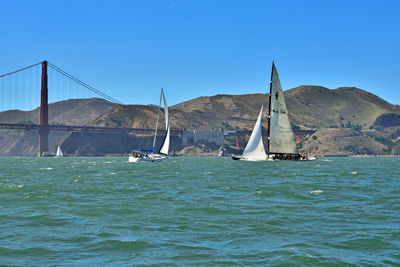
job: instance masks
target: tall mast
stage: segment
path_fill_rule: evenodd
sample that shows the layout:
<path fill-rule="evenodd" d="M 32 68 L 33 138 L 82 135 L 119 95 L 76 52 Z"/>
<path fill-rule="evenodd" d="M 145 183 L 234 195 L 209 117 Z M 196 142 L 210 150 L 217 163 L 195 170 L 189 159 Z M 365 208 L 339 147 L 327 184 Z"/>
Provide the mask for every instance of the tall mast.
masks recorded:
<path fill-rule="evenodd" d="M 161 105 L 161 102 L 163 94 L 163 90 L 161 87 L 161 91 L 159 105 L 157 116 L 157 119 L 155 131 L 153 142 L 153 147 L 152 145 L 153 151 L 155 146 L 156 141 L 157 129 L 158 129 L 159 117 Z"/>
<path fill-rule="evenodd" d="M 267 155 L 269 158 L 270 148 L 270 129 L 271 111 L 271 101 L 272 87 L 272 83 L 274 67 L 274 60 L 272 63 L 271 77 L 270 82 L 269 103 L 268 116 L 268 130 L 267 147 L 267 151 L 268 149 Z"/>

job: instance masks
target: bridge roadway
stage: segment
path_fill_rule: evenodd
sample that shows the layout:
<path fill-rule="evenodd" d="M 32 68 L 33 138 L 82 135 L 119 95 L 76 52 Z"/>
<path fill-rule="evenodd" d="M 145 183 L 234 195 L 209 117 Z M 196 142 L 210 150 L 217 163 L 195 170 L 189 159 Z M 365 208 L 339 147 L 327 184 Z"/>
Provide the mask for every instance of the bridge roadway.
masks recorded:
<path fill-rule="evenodd" d="M 56 125 L 51 125 L 43 126 L 36 124 L 20 124 L 0 123 L 0 129 L 12 129 L 35 130 L 43 129 L 63 131 L 86 132 L 109 133 L 126 133 L 130 132 L 135 133 L 154 133 L 155 129 L 147 128 L 134 128 L 112 127 L 106 127 L 84 126 L 78 126 Z M 171 129 L 171 134 L 176 134 L 178 135 L 182 133 L 181 129 Z M 158 129 L 158 133 L 162 134 L 165 133 L 165 130 Z"/>
<path fill-rule="evenodd" d="M 34 130 L 38 130 L 42 128 L 46 128 L 49 130 L 70 131 L 79 132 L 86 132 L 109 133 L 136 133 L 140 134 L 149 133 L 154 133 L 155 129 L 149 128 L 135 128 L 113 127 L 107 127 L 85 126 L 77 126 L 57 125 L 53 125 L 41 126 L 37 124 L 20 124 L 0 123 L 0 129 L 13 129 Z M 228 135 L 250 135 L 252 131 L 250 130 L 239 130 L 235 131 L 229 131 Z M 304 135 L 313 134 L 316 130 L 301 130 L 297 129 L 293 131 L 297 135 Z M 171 128 L 171 134 L 181 135 L 183 131 L 182 129 L 175 129 Z M 158 132 L 160 134 L 165 134 L 165 130 L 159 129 Z M 267 135 L 269 131 L 263 131 L 263 135 Z"/>

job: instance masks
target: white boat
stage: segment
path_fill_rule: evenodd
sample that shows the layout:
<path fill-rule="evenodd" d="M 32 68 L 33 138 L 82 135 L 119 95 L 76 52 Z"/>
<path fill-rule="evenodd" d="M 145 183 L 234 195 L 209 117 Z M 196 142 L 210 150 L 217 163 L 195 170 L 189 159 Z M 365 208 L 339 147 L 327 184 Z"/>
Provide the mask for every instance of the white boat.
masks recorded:
<path fill-rule="evenodd" d="M 264 161 L 268 160 L 267 153 L 266 155 L 265 151 L 262 138 L 262 118 L 263 106 L 262 106 L 255 125 L 249 140 L 241 156 L 232 156 L 232 159 L 236 160 L 255 161 Z"/>
<path fill-rule="evenodd" d="M 141 161 L 150 162 L 158 162 L 163 160 L 167 158 L 169 149 L 170 141 L 170 127 L 168 109 L 166 99 L 164 94 L 163 89 L 161 89 L 160 102 L 157 117 L 157 119 L 152 148 L 139 151 L 135 151 L 129 154 L 128 159 L 129 162 L 143 162 Z M 154 149 L 156 142 L 157 132 L 160 112 L 161 104 L 162 99 L 163 100 L 165 113 L 166 132 L 161 146 L 157 153 L 154 153 Z"/>
<path fill-rule="evenodd" d="M 58 145 L 55 157 L 63 157 L 63 153 L 61 147 L 59 146 Z"/>

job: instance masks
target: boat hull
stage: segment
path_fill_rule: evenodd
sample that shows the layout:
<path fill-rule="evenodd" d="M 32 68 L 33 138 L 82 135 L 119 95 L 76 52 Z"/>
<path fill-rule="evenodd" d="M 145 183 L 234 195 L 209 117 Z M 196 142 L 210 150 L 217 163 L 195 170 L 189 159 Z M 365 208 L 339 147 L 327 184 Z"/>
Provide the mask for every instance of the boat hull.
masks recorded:
<path fill-rule="evenodd" d="M 267 158 L 269 159 L 253 159 L 245 158 L 241 156 L 237 156 L 233 155 L 232 158 L 234 160 L 248 161 L 255 162 L 268 161 L 272 161 L 274 160 Z"/>
<path fill-rule="evenodd" d="M 245 158 L 239 155 L 232 155 L 232 159 L 234 160 L 249 161 L 257 162 L 260 161 L 312 161 L 317 160 L 317 157 L 313 156 L 308 156 L 304 158 L 278 158 L 274 155 L 268 155 L 270 156 L 266 159 L 262 159 L 258 160 L 254 159 Z"/>
<path fill-rule="evenodd" d="M 150 154 L 143 157 L 136 157 L 133 155 L 129 155 L 128 160 L 128 161 L 132 163 L 145 162 L 160 162 L 167 158 L 165 157 L 167 156 L 156 154 Z"/>
<path fill-rule="evenodd" d="M 287 156 L 291 154 L 289 154 L 283 155 L 285 154 L 270 154 L 269 156 L 269 160 L 276 161 L 313 161 L 317 160 L 317 157 L 315 156 L 301 156 L 300 154 L 295 156 L 292 153 L 291 156 Z"/>

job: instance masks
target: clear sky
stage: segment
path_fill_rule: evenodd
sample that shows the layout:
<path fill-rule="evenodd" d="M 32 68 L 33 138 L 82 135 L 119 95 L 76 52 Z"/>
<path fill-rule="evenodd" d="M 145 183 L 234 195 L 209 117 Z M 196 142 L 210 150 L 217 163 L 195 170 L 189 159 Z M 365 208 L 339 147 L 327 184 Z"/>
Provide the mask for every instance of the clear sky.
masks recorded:
<path fill-rule="evenodd" d="M 165 88 L 167 100 L 171 105 L 197 97 L 221 94 L 266 93 L 272 60 L 275 60 L 284 90 L 301 85 L 321 85 L 332 89 L 343 86 L 354 86 L 371 92 L 394 104 L 400 104 L 400 1 L 337 0 L 259 1 L 244 0 L 240 1 L 228 0 L 193 1 L 189 0 L 95 1 L 39 1 L 2 0 L 0 8 L 0 75 L 45 59 L 96 88 L 127 104 L 149 104 L 158 102 L 160 87 Z"/>

